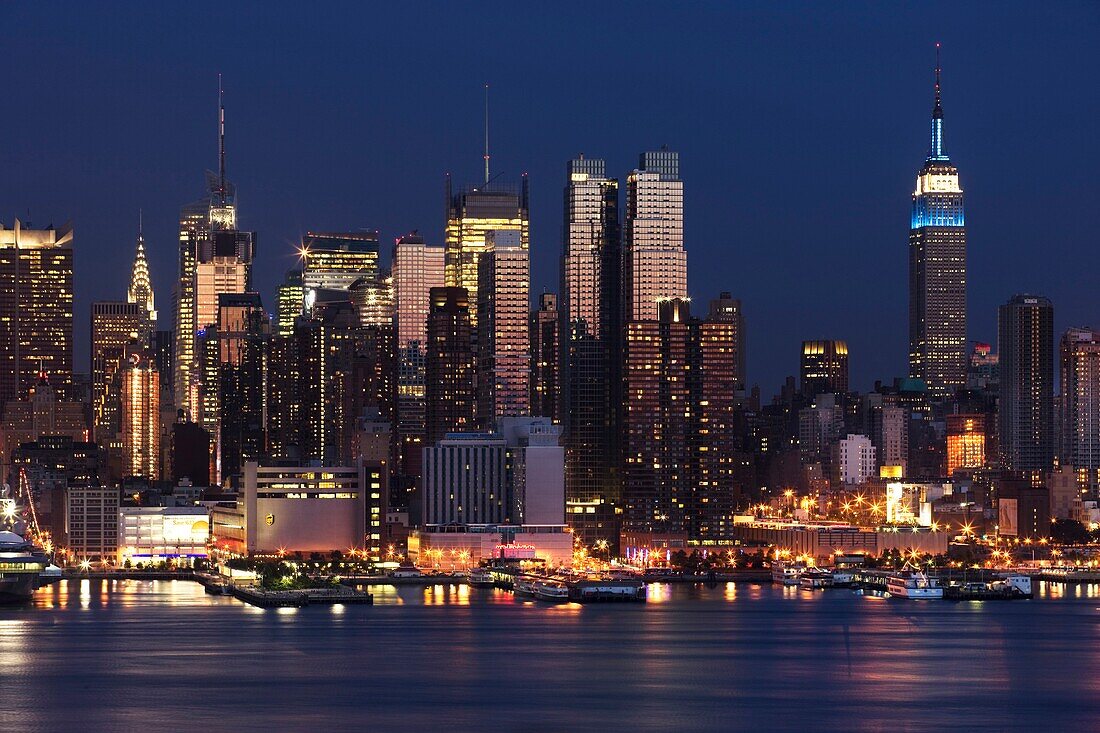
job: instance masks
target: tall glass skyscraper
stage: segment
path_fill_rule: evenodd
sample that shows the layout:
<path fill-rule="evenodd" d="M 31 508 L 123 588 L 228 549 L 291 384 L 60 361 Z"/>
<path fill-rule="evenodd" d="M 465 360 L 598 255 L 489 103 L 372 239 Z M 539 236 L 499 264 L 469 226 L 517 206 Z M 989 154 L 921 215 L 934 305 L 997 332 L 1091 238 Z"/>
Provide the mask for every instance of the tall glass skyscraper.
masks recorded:
<path fill-rule="evenodd" d="M 1033 473 L 1049 471 L 1053 467 L 1054 445 L 1053 398 L 1054 372 L 1053 306 L 1048 298 L 1029 295 L 1016 295 L 998 309 L 998 341 L 1000 376 L 998 409 L 1000 454 L 1005 468 Z"/>
<path fill-rule="evenodd" d="M 655 321 L 658 317 L 658 303 L 666 300 L 687 298 L 687 254 L 684 248 L 683 229 L 683 183 L 679 175 L 679 154 L 663 148 L 658 151 L 641 153 L 638 168 L 629 175 L 627 185 L 625 244 L 623 255 L 624 316 L 627 321 Z"/>
<path fill-rule="evenodd" d="M 937 62 L 934 107 L 932 112 L 930 153 L 918 175 L 912 198 L 912 216 L 909 243 L 909 377 L 923 380 L 933 400 L 949 397 L 966 382 L 966 237 L 962 192 L 957 168 L 952 165 L 944 147 L 940 76 L 941 70 Z"/>

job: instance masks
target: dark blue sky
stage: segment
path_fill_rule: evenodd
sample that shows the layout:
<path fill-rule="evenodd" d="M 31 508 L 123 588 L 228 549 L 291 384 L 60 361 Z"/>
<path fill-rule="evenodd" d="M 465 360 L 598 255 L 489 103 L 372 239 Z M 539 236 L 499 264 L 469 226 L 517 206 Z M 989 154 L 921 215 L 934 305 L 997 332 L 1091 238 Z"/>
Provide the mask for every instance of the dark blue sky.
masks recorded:
<path fill-rule="evenodd" d="M 42 2 L 0 6 L 6 60 L 1 70 L 8 112 L 0 117 L 0 218 L 29 217 L 36 226 L 74 219 L 77 251 L 77 365 L 86 369 L 89 302 L 124 296 L 139 206 L 143 210 L 162 328 L 170 324 L 178 208 L 203 194 L 203 170 L 216 167 L 216 75 L 225 74 L 230 178 L 239 185 L 241 226 L 260 232 L 256 281 L 269 308 L 282 273 L 293 264 L 292 245 L 305 229 L 379 228 L 385 245 L 411 228 L 442 241 L 444 172 L 475 183 L 481 171 L 482 83 L 492 84 L 493 167 L 505 180 L 531 174 L 533 290 L 557 289 L 564 162 L 578 152 L 607 159 L 610 172 L 624 178 L 642 150 L 666 144 L 682 153 L 690 286 L 698 311 L 721 289 L 742 298 L 748 321 L 749 380 L 769 395 L 797 368 L 798 341 L 807 338 L 847 338 L 851 350 L 854 389 L 906 371 L 907 233 L 913 179 L 927 152 L 935 40 L 943 41 L 946 147 L 961 171 L 969 230 L 970 338 L 996 340 L 995 307 L 1016 291 L 1038 292 L 1054 299 L 1057 327 L 1100 323 L 1096 285 L 1100 152 L 1100 5 L 1093 3 L 1030 4 L 998 3 L 743 4 L 719 3 L 401 3 L 388 10 L 371 4 L 287 3 L 86 4 Z"/>

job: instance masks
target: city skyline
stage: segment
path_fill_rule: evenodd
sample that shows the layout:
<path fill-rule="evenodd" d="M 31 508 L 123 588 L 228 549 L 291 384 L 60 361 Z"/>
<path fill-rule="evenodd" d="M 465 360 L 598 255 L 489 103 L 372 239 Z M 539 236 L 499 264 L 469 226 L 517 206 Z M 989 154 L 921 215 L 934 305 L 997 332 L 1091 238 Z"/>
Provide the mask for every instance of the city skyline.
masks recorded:
<path fill-rule="evenodd" d="M 482 59 L 469 84 L 433 86 L 455 115 L 423 115 L 410 131 L 367 129 L 376 135 L 313 132 L 341 142 L 347 161 L 318 158 L 310 145 L 271 155 L 262 145 L 302 124 L 296 101 L 333 103 L 324 84 L 312 87 L 291 75 L 283 118 L 266 115 L 265 74 L 232 55 L 203 61 L 209 68 L 172 69 L 186 113 L 155 134 L 135 135 L 128 123 L 105 130 L 98 141 L 77 136 L 83 149 L 75 158 L 61 139 L 56 160 L 38 151 L 41 130 L 67 131 L 33 109 L 10 125 L 27 145 L 11 153 L 20 170 L 33 158 L 58 178 L 48 182 L 33 165 L 4 196 L 14 204 L 4 221 L 17 215 L 37 226 L 75 222 L 76 371 L 87 371 L 86 314 L 93 300 L 118 300 L 128 284 L 128 267 L 102 268 L 133 259 L 133 215 L 144 208 L 146 248 L 155 292 L 170 303 L 176 258 L 178 209 L 200 190 L 203 169 L 216 168 L 214 84 L 217 71 L 225 72 L 230 177 L 241 188 L 240 229 L 258 232 L 256 288 L 272 312 L 275 291 L 305 231 L 378 228 L 384 244 L 415 228 L 432 244 L 443 244 L 442 175 L 450 171 L 458 184 L 481 179 L 482 76 L 492 87 L 493 171 L 513 181 L 526 171 L 531 182 L 531 295 L 558 289 L 560 166 L 580 152 L 607 160 L 607 175 L 625 180 L 638 150 L 655 150 L 663 143 L 681 153 L 690 293 L 701 303 L 725 289 L 742 301 L 748 330 L 748 380 L 769 397 L 798 366 L 798 345 L 806 339 L 843 338 L 852 349 L 852 385 L 858 390 L 905 374 L 904 290 L 906 206 L 912 168 L 927 152 L 927 112 L 931 96 L 934 40 L 943 40 L 944 100 L 949 112 L 951 158 L 959 164 L 969 212 L 969 338 L 995 344 L 996 307 L 1017 291 L 1047 294 L 1056 304 L 1056 331 L 1095 324 L 1081 270 L 1070 265 L 1088 233 L 1064 208 L 1095 198 L 1096 182 L 1083 178 L 1096 143 L 1068 130 L 1066 119 L 1089 119 L 1091 98 L 1074 97 L 1072 117 L 1059 112 L 1059 90 L 1082 71 L 1056 62 L 1064 48 L 1042 48 L 1031 71 L 1012 66 L 1026 60 L 1007 19 L 967 42 L 961 39 L 978 12 L 964 11 L 934 37 L 900 31 L 906 12 L 883 19 L 881 41 L 811 43 L 806 54 L 840 66 L 837 74 L 805 73 L 775 60 L 783 45 L 774 39 L 749 68 L 769 70 L 790 108 L 777 116 L 776 99 L 760 91 L 758 75 L 733 75 L 709 96 L 669 71 L 652 80 L 655 103 L 629 127 L 599 113 L 568 118 L 566 134 L 548 134 L 545 121 L 525 117 L 555 100 L 545 64 L 537 67 L 547 100 L 534 100 L 500 61 Z M 705 97 L 752 107 L 724 130 L 746 145 L 718 147 L 714 127 L 676 112 Z M 146 86 L 158 70 L 128 70 L 140 118 L 171 108 Z M 377 73 L 362 74 L 378 88 L 352 104 L 426 102 L 422 92 L 390 89 Z M 867 199 L 842 219 L 827 207 L 853 180 L 865 180 Z M 903 38 L 885 71 L 868 72 L 852 61 L 883 50 L 885 38 Z M 1013 177 L 1010 140 L 1028 146 L 1039 169 Z M 836 268 L 867 285 L 856 295 L 821 268 Z M 847 126 L 844 155 L 823 153 L 837 126 Z M 39 73 L 71 92 L 74 82 L 46 61 Z M 92 48 L 90 69 L 111 67 L 112 51 Z M 355 174 L 323 181 L 310 172 L 335 166 Z M 1062 46 L 1097 23 L 1087 12 Z M 394 140 L 404 140 L 407 157 L 378 151 Z M 291 179 L 272 173 L 272 163 L 307 173 Z M 784 129 L 788 144 L 752 146 Z M 1028 93 L 1004 95 L 1002 74 Z M 637 90 L 647 67 L 637 67 L 626 86 Z M 697 14 L 740 16 L 744 11 L 693 10 Z M 699 43 L 710 49 L 723 40 L 703 33 Z M 798 267 L 778 267 L 775 260 L 793 256 Z M 755 165 L 766 152 L 774 163 L 768 170 Z M 830 110 L 822 96 L 849 102 Z M 310 69 L 329 68 L 328 58 L 308 64 Z M 132 148 L 120 148 L 118 134 L 130 137 Z M 26 19 L 32 38 L 36 28 L 32 12 Z M 417 80 L 426 72 L 414 69 L 404 77 Z M 1031 262 L 1040 246 L 1049 257 Z M 752 176 L 729 174 L 744 165 Z M 812 108 L 808 121 L 790 122 Z M 161 306 L 160 327 L 171 309 Z M 855 103 L 869 94 L 877 104 Z M 609 92 L 608 106 L 623 101 Z M 391 12 L 392 23 L 408 22 Z"/>

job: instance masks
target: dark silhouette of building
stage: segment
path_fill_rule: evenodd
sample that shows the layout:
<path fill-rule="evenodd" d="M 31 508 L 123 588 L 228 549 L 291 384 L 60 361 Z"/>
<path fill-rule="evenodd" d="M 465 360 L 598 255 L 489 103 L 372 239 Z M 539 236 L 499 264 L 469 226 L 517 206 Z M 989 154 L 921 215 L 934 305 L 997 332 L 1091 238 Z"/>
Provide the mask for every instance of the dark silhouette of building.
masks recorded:
<path fill-rule="evenodd" d="M 999 388 L 999 447 L 1003 467 L 1010 470 L 1028 472 L 1035 478 L 1053 467 L 1054 447 L 1053 416 L 1054 368 L 1053 306 L 1045 296 L 1016 295 L 998 309 Z"/>
<path fill-rule="evenodd" d="M 426 445 L 433 445 L 450 432 L 469 430 L 473 427 L 475 406 L 474 371 L 474 353 L 470 320 L 470 301 L 466 288 L 460 287 L 431 288 L 427 332 L 426 375 Z"/>
<path fill-rule="evenodd" d="M 178 485 L 185 477 L 195 486 L 210 486 L 211 442 L 210 433 L 197 423 L 186 420 L 184 410 L 179 410 L 177 422 L 173 424 L 171 435 L 171 476 L 173 484 Z"/>
<path fill-rule="evenodd" d="M 530 319 L 531 365 L 531 379 L 530 410 L 533 415 L 548 417 L 555 422 L 560 422 L 559 364 L 560 352 L 559 326 L 560 322 L 556 293 L 542 293 L 539 299 L 539 307 L 531 312 Z"/>
<path fill-rule="evenodd" d="M 846 394 L 849 388 L 849 354 L 846 342 L 835 340 L 802 341 L 800 364 L 800 377 L 802 394 L 811 401 L 820 394 Z"/>

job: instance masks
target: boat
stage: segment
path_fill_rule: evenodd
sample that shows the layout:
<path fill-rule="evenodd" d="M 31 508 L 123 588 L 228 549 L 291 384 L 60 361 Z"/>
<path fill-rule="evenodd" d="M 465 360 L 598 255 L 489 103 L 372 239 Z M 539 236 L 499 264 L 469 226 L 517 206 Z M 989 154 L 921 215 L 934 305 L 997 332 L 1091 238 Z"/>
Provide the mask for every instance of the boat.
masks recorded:
<path fill-rule="evenodd" d="M 801 575 L 805 570 L 805 566 L 800 563 L 789 564 L 781 561 L 774 561 L 771 566 L 773 582 L 779 583 L 783 585 L 792 586 L 799 584 Z"/>
<path fill-rule="evenodd" d="M 534 579 L 521 576 L 517 576 L 514 581 L 513 588 L 515 595 L 520 596 L 534 596 L 535 584 Z"/>
<path fill-rule="evenodd" d="M 422 576 L 420 569 L 414 566 L 401 566 L 390 572 L 389 576 L 393 578 L 418 578 Z"/>
<path fill-rule="evenodd" d="M 0 531 L 0 603 L 16 603 L 28 601 L 41 583 L 40 577 L 50 564 L 49 558 L 45 552 L 18 534 L 8 531 Z"/>
<path fill-rule="evenodd" d="M 811 568 L 804 571 L 799 578 L 799 584 L 801 588 L 812 590 L 822 589 L 832 587 L 833 583 L 833 577 L 831 572 L 815 568 Z"/>
<path fill-rule="evenodd" d="M 486 568 L 479 567 L 468 570 L 467 577 L 467 584 L 473 587 L 494 587 L 495 581 L 490 571 Z"/>
<path fill-rule="evenodd" d="M 548 580 L 536 580 L 533 585 L 533 593 L 536 598 L 540 600 L 554 602 L 567 602 L 569 599 L 569 589 L 565 584 L 558 581 Z"/>
<path fill-rule="evenodd" d="M 990 581 L 969 582 L 948 586 L 944 592 L 945 597 L 951 600 L 1004 600 L 1027 599 L 1033 597 L 1032 583 L 1030 576 L 1014 574 L 996 578 Z"/>
<path fill-rule="evenodd" d="M 936 578 L 932 578 L 922 571 L 906 571 L 902 570 L 887 577 L 886 586 L 888 594 L 892 597 L 915 600 L 934 599 L 942 599 L 944 595 L 944 589 Z"/>
<path fill-rule="evenodd" d="M 831 571 L 832 581 L 832 587 L 847 588 L 852 586 L 855 582 L 855 576 L 849 569 L 839 569 L 835 568 Z"/>

